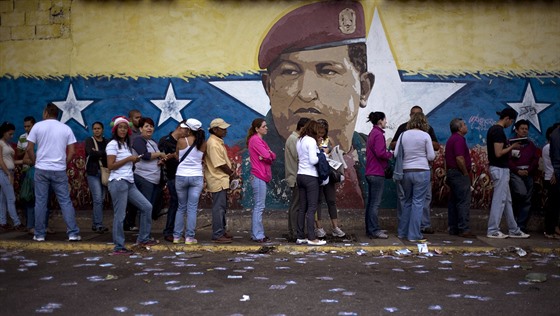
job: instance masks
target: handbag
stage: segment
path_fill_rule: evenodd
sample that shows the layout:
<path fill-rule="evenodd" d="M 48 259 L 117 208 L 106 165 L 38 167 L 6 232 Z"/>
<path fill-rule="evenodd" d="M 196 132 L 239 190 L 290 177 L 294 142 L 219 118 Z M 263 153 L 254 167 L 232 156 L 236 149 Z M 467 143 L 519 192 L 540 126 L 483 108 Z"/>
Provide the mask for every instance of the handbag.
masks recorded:
<path fill-rule="evenodd" d="M 385 179 L 392 179 L 393 177 L 394 171 L 395 159 L 390 159 L 388 162 L 388 164 L 384 170 L 384 175 Z"/>
<path fill-rule="evenodd" d="M 402 140 L 403 136 L 405 133 L 403 133 L 399 138 L 399 143 L 398 145 L 399 149 L 395 157 L 395 164 L 393 174 L 393 180 L 398 181 L 402 180 L 404 176 L 403 165 L 404 148 L 403 148 L 402 144 Z"/>
<path fill-rule="evenodd" d="M 21 184 L 19 197 L 21 201 L 22 200 L 28 202 L 32 202 L 34 199 L 34 167 L 31 167 L 27 169 L 27 170 Z"/>
<path fill-rule="evenodd" d="M 103 186 L 108 186 L 109 181 L 110 171 L 106 166 L 105 168 L 100 160 L 99 162 L 101 178 L 101 182 Z M 97 151 L 99 150 L 98 147 L 97 143 L 94 137 L 92 137 L 95 149 Z"/>

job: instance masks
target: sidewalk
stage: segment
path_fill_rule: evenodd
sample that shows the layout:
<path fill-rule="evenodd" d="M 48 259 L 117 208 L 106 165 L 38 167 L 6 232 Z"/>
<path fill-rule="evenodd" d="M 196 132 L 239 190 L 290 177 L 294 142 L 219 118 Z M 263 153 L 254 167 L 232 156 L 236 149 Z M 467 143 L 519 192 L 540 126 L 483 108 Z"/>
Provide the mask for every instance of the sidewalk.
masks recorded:
<path fill-rule="evenodd" d="M 379 219 L 382 229 L 388 230 L 389 239 L 369 239 L 364 235 L 364 210 L 339 210 L 340 227 L 348 234 L 345 238 L 335 238 L 328 235 L 326 246 L 309 246 L 290 244 L 283 236 L 287 230 L 287 211 L 266 211 L 263 218 L 266 233 L 271 239 L 271 243 L 259 244 L 250 239 L 251 211 L 235 210 L 227 212 L 228 230 L 234 237 L 232 244 L 216 244 L 211 241 L 211 211 L 206 209 L 199 211 L 196 231 L 197 245 L 173 244 L 164 240 L 162 232 L 166 221 L 166 214 L 152 223 L 152 235 L 161 242 L 149 250 L 156 251 L 212 251 L 250 252 L 269 251 L 273 247 L 276 252 L 297 252 L 320 251 L 346 253 L 366 253 L 377 254 L 391 252 L 407 248 L 414 253 L 418 252 L 417 244 L 396 238 L 396 210 L 380 209 Z M 533 251 L 544 253 L 560 253 L 560 240 L 545 238 L 542 231 L 542 217 L 534 216 L 530 223 L 530 239 L 491 239 L 486 237 L 487 211 L 471 210 L 471 227 L 477 238 L 468 239 L 447 235 L 447 209 L 432 209 L 431 221 L 436 233 L 424 236 L 428 241 L 428 250 L 434 252 L 487 252 L 506 248 L 513 251 L 514 247 L 519 247 L 528 252 Z M 52 251 L 95 251 L 110 252 L 113 248 L 111 231 L 103 234 L 99 234 L 91 231 L 91 210 L 79 210 L 76 215 L 82 238 L 82 242 L 68 242 L 65 225 L 59 210 L 56 210 L 48 225 L 57 233 L 46 236 L 46 242 L 34 242 L 30 234 L 12 231 L 0 233 L 0 248 Z M 105 210 L 104 215 L 105 227 L 112 228 L 112 210 Z M 133 245 L 137 232 L 125 232 L 127 248 Z M 329 235 L 330 233 L 330 221 L 325 211 L 322 224 Z M 502 220 L 502 232 L 507 232 Z"/>

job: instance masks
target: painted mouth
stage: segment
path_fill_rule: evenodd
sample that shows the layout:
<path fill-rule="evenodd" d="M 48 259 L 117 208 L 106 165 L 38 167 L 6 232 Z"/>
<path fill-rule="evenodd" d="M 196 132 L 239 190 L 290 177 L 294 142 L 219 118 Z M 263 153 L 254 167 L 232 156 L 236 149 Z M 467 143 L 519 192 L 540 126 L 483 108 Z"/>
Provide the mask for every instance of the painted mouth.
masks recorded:
<path fill-rule="evenodd" d="M 300 108 L 294 112 L 294 114 L 309 113 L 317 114 L 321 114 L 321 112 L 315 108 Z"/>

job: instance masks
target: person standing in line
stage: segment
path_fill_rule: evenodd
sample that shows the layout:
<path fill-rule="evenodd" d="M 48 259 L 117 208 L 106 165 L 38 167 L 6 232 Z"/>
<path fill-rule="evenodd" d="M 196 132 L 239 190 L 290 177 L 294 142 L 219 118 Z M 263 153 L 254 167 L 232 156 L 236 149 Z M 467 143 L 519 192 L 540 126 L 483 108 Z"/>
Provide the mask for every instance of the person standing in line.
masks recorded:
<path fill-rule="evenodd" d="M 404 193 L 403 198 L 401 202 L 403 206 L 402 219 L 398 224 L 398 238 L 406 238 L 411 242 L 425 242 L 421 229 L 422 216 L 428 189 L 431 184 L 429 161 L 435 160 L 435 153 L 433 148 L 432 141 L 428 133 L 429 127 L 427 120 L 423 113 L 414 113 L 407 124 L 406 131 L 401 134 L 395 150 L 398 153 L 400 146 L 403 146 L 403 167 L 404 175 L 401 181 Z"/>
<path fill-rule="evenodd" d="M 230 187 L 230 181 L 236 178 L 236 172 L 232 168 L 232 164 L 228 157 L 226 148 L 223 139 L 227 134 L 227 129 L 230 125 L 221 118 L 217 118 L 211 121 L 209 130 L 210 136 L 207 142 L 206 154 L 204 157 L 204 173 L 207 184 L 207 189 L 212 195 L 212 240 L 216 243 L 232 243 L 233 236 L 227 233 L 226 226 L 227 194 Z"/>
<path fill-rule="evenodd" d="M 272 179 L 271 166 L 276 158 L 276 154 L 271 150 L 263 138 L 268 133 L 268 127 L 266 121 L 262 118 L 258 118 L 253 120 L 247 134 L 246 141 L 250 159 L 252 180 L 251 181 L 254 197 L 254 205 L 252 215 L 252 229 L 251 236 L 252 240 L 261 243 L 269 242 L 270 238 L 265 235 L 262 219 L 263 212 L 265 208 L 266 196 L 266 184 Z"/>
<path fill-rule="evenodd" d="M 108 188 L 112 198 L 114 214 L 112 233 L 114 246 L 113 255 L 131 255 L 133 252 L 125 247 L 125 238 L 123 226 L 126 210 L 126 206 L 129 202 L 140 209 L 143 214 L 147 214 L 151 212 L 152 206 L 142 193 L 138 190 L 134 183 L 133 165 L 140 161 L 140 157 L 132 152 L 129 136 L 132 134 L 131 125 L 125 116 L 117 116 L 111 121 L 112 131 L 112 140 L 106 145 L 107 161 L 108 168 L 110 172 Z M 141 225 L 137 241 L 137 244 L 145 247 L 157 244 L 157 242 L 149 238 L 150 231 L 148 230 L 146 225 Z M 150 216 L 146 217 L 151 221 Z"/>
<path fill-rule="evenodd" d="M 106 188 L 102 185 L 101 178 L 101 173 L 100 166 L 107 167 L 107 156 L 105 151 L 108 141 L 103 135 L 104 127 L 101 122 L 96 122 L 92 123 L 93 137 L 86 138 L 85 142 L 86 164 L 87 182 L 91 193 L 93 206 L 92 227 L 93 232 L 104 233 L 109 230 L 103 224 L 103 203 L 106 192 Z"/>
<path fill-rule="evenodd" d="M 142 117 L 141 112 L 137 109 L 133 109 L 129 111 L 128 119 L 129 123 L 130 121 L 132 134 L 130 136 L 130 144 L 132 145 L 135 139 L 141 136 L 139 122 Z M 138 231 L 138 227 L 136 226 L 136 222 L 138 210 L 131 204 L 129 203 L 126 210 L 126 216 L 124 222 L 124 231 Z"/>
<path fill-rule="evenodd" d="M 428 187 L 428 191 L 426 195 L 425 204 L 423 209 L 421 225 L 421 232 L 424 234 L 432 234 L 435 232 L 431 226 L 431 221 L 430 217 L 432 196 L 431 175 L 430 176 L 430 186 Z M 403 191 L 401 181 L 396 181 L 397 195 L 398 200 L 397 203 L 397 216 L 400 222 L 402 206 L 400 202 L 402 199 Z M 390 145 L 390 149 L 394 150 L 396 146 L 396 143 L 399 137 L 403 132 L 407 130 L 407 121 L 399 126 L 396 132 Z M 429 125 L 427 133 L 429 134 L 433 148 L 435 152 L 439 151 L 441 146 L 438 142 L 433 128 Z M 423 113 L 423 110 L 420 106 L 416 105 L 411 108 L 410 113 L 410 117 L 416 113 Z"/>
<path fill-rule="evenodd" d="M 179 161 L 179 157 L 176 156 L 176 152 L 178 140 L 186 136 L 186 127 L 185 129 L 180 122 L 175 129 L 166 136 L 161 138 L 158 143 L 158 147 L 160 151 L 168 155 L 168 159 L 165 160 L 165 170 L 167 178 L 167 182 L 166 185 L 170 195 L 169 204 L 167 212 L 167 218 L 165 227 L 163 231 L 163 236 L 166 241 L 173 242 L 173 232 L 175 224 L 175 219 L 178 207 L 178 198 L 176 188 L 176 174 Z"/>
<path fill-rule="evenodd" d="M 25 231 L 26 229 L 24 225 L 22 225 L 16 209 L 16 199 L 13 185 L 14 179 L 14 170 L 16 164 L 21 164 L 21 161 L 14 160 L 15 152 L 10 143 L 10 141 L 13 137 L 15 129 L 15 125 L 5 121 L 0 127 L 0 231 L 6 231 L 12 229 L 16 231 Z M 11 228 L 7 223 L 7 218 L 6 213 L 8 213 L 14 225 Z"/>
<path fill-rule="evenodd" d="M 319 161 L 318 135 L 319 123 L 314 120 L 310 120 L 302 129 L 297 145 L 297 149 L 299 161 L 298 163 L 297 184 L 299 191 L 300 203 L 298 215 L 298 227 L 296 244 L 321 245 L 326 244 L 326 241 L 317 239 L 315 234 L 314 225 L 319 195 L 319 177 L 316 165 Z M 307 229 L 307 238 L 305 238 L 305 229 Z"/>
<path fill-rule="evenodd" d="M 517 142 L 509 145 L 505 134 L 504 129 L 510 127 L 517 118 L 517 112 L 511 108 L 506 108 L 499 112 L 495 112 L 500 116 L 498 122 L 489 129 L 487 133 L 487 148 L 489 164 L 489 169 L 493 185 L 493 194 L 488 223 L 487 236 L 489 238 L 501 239 L 510 237 L 513 238 L 529 238 L 529 235 L 521 231 L 515 220 L 512 207 L 512 202 L 509 185 L 510 173 L 508 166 L 508 156 L 512 150 L 518 150 L 521 144 Z M 509 229 L 509 234 L 503 234 L 500 230 L 500 222 L 504 211 Z"/>
<path fill-rule="evenodd" d="M 198 202 L 204 185 L 203 160 L 207 145 L 205 141 L 205 134 L 203 129 L 201 129 L 202 123 L 195 118 L 190 118 L 180 123 L 180 127 L 185 131 L 185 137 L 180 138 L 177 143 L 176 154 L 179 164 L 176 171 L 175 183 L 178 200 L 178 208 L 176 215 L 173 233 L 173 243 L 177 244 L 183 242 L 188 245 L 196 244 L 195 234 L 197 218 Z M 184 239 L 182 238 L 183 230 L 185 230 Z M 185 214 L 186 216 L 186 231 L 185 228 Z"/>
<path fill-rule="evenodd" d="M 128 121 L 132 123 L 132 128 L 131 126 L 132 134 L 130 137 L 131 144 L 133 142 L 135 138 L 141 135 L 140 126 L 141 128 L 140 121 L 141 117 L 142 119 L 142 115 L 140 111 L 136 109 L 129 110 Z"/>
<path fill-rule="evenodd" d="M 383 193 L 385 180 L 385 169 L 387 168 L 389 161 L 394 155 L 387 150 L 386 140 L 384 134 L 384 130 L 387 125 L 387 120 L 384 112 L 371 112 L 368 117 L 368 121 L 372 123 L 373 127 L 368 136 L 366 151 L 366 178 L 368 185 L 368 198 L 366 206 L 365 219 L 366 234 L 370 239 L 378 238 L 387 240 L 388 236 L 384 230 L 381 230 L 378 221 L 378 211 L 381 201 Z"/>
<path fill-rule="evenodd" d="M 550 153 L 550 148 L 551 146 L 550 139 L 552 132 L 560 126 L 558 122 L 547 129 L 546 134 L 547 143 L 542 150 L 542 154 L 544 169 L 544 187 L 547 193 L 547 198 L 545 206 L 545 230 L 544 234 L 546 238 L 553 239 L 560 239 L 560 225 L 559 221 L 560 213 L 560 193 L 559 186 L 557 186 L 558 180 L 556 177 L 552 163 Z"/>
<path fill-rule="evenodd" d="M 327 205 L 332 227 L 332 236 L 341 238 L 347 235 L 339 228 L 338 221 L 338 211 L 336 203 L 336 182 L 329 179 L 328 183 L 319 187 L 319 198 L 317 206 L 316 218 L 315 225 L 316 223 L 315 233 L 318 238 L 325 238 L 326 233 L 322 226 L 321 221 L 322 220 L 321 211 L 322 197 L 324 197 Z M 319 127 L 319 140 L 318 144 L 325 155 L 329 156 L 333 147 L 330 139 L 328 135 L 329 129 L 328 122 L 324 119 L 318 119 Z"/>
<path fill-rule="evenodd" d="M 460 118 L 453 118 L 450 123 L 450 130 L 452 134 L 446 144 L 445 151 L 445 157 L 447 173 L 446 174 L 446 180 L 447 184 L 450 188 L 450 193 L 448 204 L 448 231 L 450 235 L 456 235 L 466 238 L 473 238 L 477 236 L 471 232 L 469 223 L 470 217 L 471 187 L 471 180 L 470 176 L 472 163 L 469 150 L 465 138 L 468 131 L 466 123 Z"/>
<path fill-rule="evenodd" d="M 533 193 L 534 175 L 539 166 L 539 156 L 537 146 L 531 141 L 527 139 L 520 142 L 520 148 L 512 151 L 509 156 L 510 181 L 509 182 L 511 193 L 513 210 L 516 217 L 517 224 L 522 231 L 526 232 L 528 223 L 531 213 L 531 208 Z M 519 120 L 514 125 L 515 138 L 527 138 L 529 131 L 529 120 Z"/>
<path fill-rule="evenodd" d="M 45 240 L 46 228 L 46 218 L 49 188 L 53 190 L 58 200 L 66 224 L 69 241 L 80 241 L 81 239 L 75 217 L 75 211 L 70 198 L 68 179 L 66 172 L 67 163 L 74 157 L 76 140 L 72 130 L 66 125 L 57 120 L 59 109 L 54 103 L 48 103 L 43 112 L 43 120 L 34 125 L 27 139 L 28 143 L 26 150 L 26 155 L 35 167 L 34 181 L 35 203 L 35 234 L 33 240 L 41 242 Z M 35 145 L 37 145 L 37 154 L 35 154 Z"/>
<path fill-rule="evenodd" d="M 299 190 L 297 186 L 296 180 L 298 168 L 297 143 L 301 130 L 310 119 L 305 117 L 300 118 L 296 126 L 296 131 L 293 131 L 287 139 L 285 145 L 284 157 L 285 159 L 285 178 L 288 185 L 291 189 L 291 197 L 288 212 L 288 235 L 287 242 L 295 242 L 297 238 L 297 222 L 299 206 Z"/>

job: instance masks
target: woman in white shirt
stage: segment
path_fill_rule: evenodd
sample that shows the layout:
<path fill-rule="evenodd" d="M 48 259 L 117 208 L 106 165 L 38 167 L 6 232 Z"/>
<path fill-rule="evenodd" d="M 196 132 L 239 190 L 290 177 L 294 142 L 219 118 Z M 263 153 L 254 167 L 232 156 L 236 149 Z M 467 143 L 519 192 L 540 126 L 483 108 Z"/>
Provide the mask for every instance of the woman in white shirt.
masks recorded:
<path fill-rule="evenodd" d="M 429 161 L 435 160 L 435 154 L 430 136 L 427 132 L 429 128 L 428 123 L 423 113 L 414 113 L 407 124 L 407 131 L 401 134 L 394 152 L 398 153 L 401 145 L 404 151 L 403 164 L 404 177 L 401 181 L 404 191 L 404 195 L 401 201 L 403 207 L 401 220 L 398 224 L 398 237 L 407 239 L 412 242 L 418 242 L 425 241 L 420 228 L 425 197 L 431 184 L 430 177 L 430 170 Z"/>
<path fill-rule="evenodd" d="M 131 255 L 132 251 L 128 250 L 125 246 L 125 240 L 123 224 L 126 212 L 127 203 L 129 202 L 138 208 L 144 216 L 140 218 L 145 221 L 141 221 L 137 244 L 144 246 L 150 246 L 158 243 L 150 238 L 151 220 L 150 214 L 152 209 L 152 205 L 136 187 L 134 183 L 133 165 L 139 161 L 141 157 L 133 154 L 129 142 L 129 138 L 132 133 L 131 125 L 125 116 L 119 116 L 114 118 L 111 124 L 112 128 L 112 140 L 108 143 L 106 148 L 107 158 L 107 165 L 110 172 L 108 188 L 112 199 L 114 212 L 113 229 L 113 241 L 115 245 L 113 255 Z"/>
<path fill-rule="evenodd" d="M 319 125 L 317 121 L 311 119 L 302 129 L 296 146 L 298 154 L 298 170 L 296 179 L 300 197 L 300 206 L 298 213 L 297 244 L 324 245 L 326 241 L 317 239 L 314 228 L 315 213 L 317 208 L 319 193 L 319 177 L 316 166 L 319 161 L 318 155 L 319 151 L 318 144 L 318 133 Z M 307 238 L 305 238 L 304 229 L 307 229 Z"/>
<path fill-rule="evenodd" d="M 178 208 L 176 214 L 173 235 L 173 243 L 177 244 L 183 242 L 188 245 L 196 244 L 195 234 L 198 204 L 204 183 L 202 159 L 206 150 L 205 133 L 203 129 L 201 129 L 202 123 L 195 119 L 192 118 L 180 123 L 180 127 L 186 129 L 186 137 L 178 139 L 176 150 L 176 156 L 179 162 L 176 173 L 175 185 L 178 201 Z M 185 227 L 185 215 L 186 217 L 186 230 Z M 184 236 L 183 240 L 183 231 L 185 231 Z"/>
<path fill-rule="evenodd" d="M 15 151 L 9 143 L 13 137 L 15 129 L 15 125 L 5 121 L 0 127 L 0 231 L 4 231 L 9 230 L 6 213 L 10 214 L 13 224 L 13 229 L 17 231 L 24 231 L 26 230 L 25 226 L 21 224 L 21 221 L 18 216 L 15 204 L 16 200 L 13 186 L 15 162 L 14 159 Z"/>

